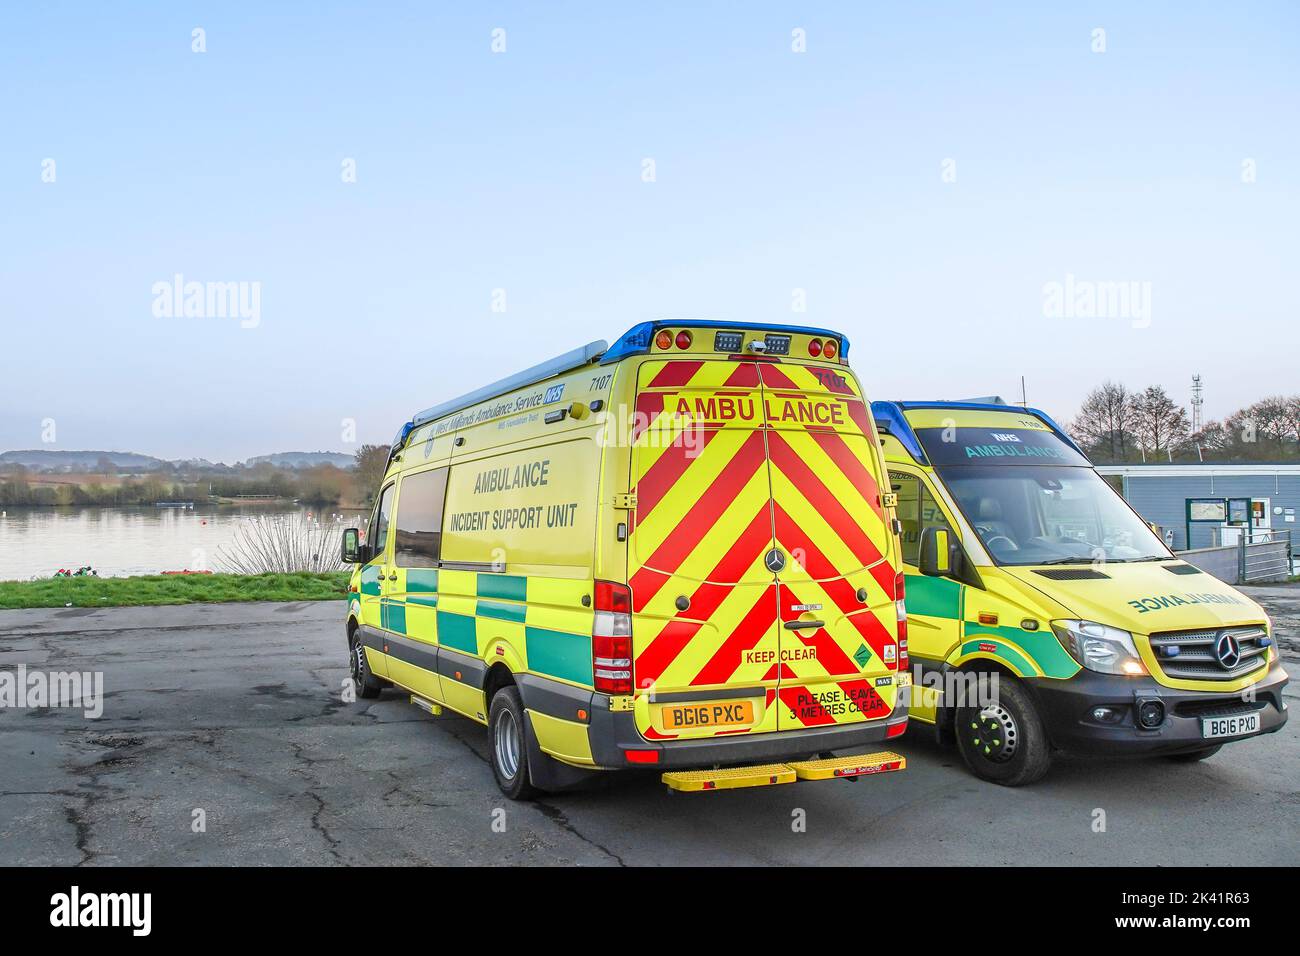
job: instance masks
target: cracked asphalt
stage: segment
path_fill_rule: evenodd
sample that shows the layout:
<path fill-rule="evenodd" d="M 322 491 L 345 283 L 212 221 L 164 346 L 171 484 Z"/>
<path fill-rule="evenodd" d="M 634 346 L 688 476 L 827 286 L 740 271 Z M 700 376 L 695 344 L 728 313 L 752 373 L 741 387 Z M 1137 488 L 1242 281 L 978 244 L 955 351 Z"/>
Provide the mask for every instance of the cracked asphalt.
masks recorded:
<path fill-rule="evenodd" d="M 67 708 L 0 708 L 0 865 L 151 865 L 532 864 L 565 865 L 945 864 L 1294 865 L 1300 862 L 1300 749 L 1295 721 L 1278 734 L 1233 744 L 1203 763 L 1184 767 L 1159 760 L 1059 760 L 1047 779 L 1032 788 L 1008 791 L 971 778 L 957 756 L 910 732 L 897 747 L 908 756 L 908 770 L 858 782 L 822 782 L 700 795 L 669 794 L 653 775 L 607 775 L 598 788 L 519 805 L 499 796 L 486 760 L 488 732 L 462 717 L 430 718 L 393 690 L 374 701 L 344 702 L 346 667 L 339 602 L 0 612 L 0 669 L 103 672 L 105 707 L 99 720 Z M 1299 670 L 1300 588 L 1251 589 L 1273 610 L 1293 673 Z M 1093 829 L 1103 810 L 1105 832 Z"/>

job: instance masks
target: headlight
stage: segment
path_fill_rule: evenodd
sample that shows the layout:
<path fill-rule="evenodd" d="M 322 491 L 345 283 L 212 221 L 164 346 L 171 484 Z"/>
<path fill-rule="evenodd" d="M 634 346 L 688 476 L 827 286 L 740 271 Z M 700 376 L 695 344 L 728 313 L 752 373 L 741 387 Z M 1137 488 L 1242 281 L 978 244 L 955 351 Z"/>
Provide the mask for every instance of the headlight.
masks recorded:
<path fill-rule="evenodd" d="M 1127 676 L 1139 676 L 1147 674 L 1147 669 L 1140 659 L 1131 633 L 1095 622 L 1075 620 L 1052 621 L 1051 626 L 1061 644 L 1074 659 L 1083 667 L 1097 672 Z"/>

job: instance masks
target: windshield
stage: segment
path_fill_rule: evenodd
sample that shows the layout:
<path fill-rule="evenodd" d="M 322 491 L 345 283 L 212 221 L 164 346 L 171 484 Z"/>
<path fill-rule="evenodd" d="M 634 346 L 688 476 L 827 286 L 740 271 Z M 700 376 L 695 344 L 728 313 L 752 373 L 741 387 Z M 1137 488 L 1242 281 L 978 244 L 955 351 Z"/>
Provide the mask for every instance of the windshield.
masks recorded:
<path fill-rule="evenodd" d="M 1105 480 L 1089 467 L 1049 465 L 1000 464 L 996 465 L 945 465 L 936 470 L 993 558 L 1000 565 L 1086 564 L 1101 560 L 1112 562 L 1160 560 L 1172 557 L 1163 544 Z"/>

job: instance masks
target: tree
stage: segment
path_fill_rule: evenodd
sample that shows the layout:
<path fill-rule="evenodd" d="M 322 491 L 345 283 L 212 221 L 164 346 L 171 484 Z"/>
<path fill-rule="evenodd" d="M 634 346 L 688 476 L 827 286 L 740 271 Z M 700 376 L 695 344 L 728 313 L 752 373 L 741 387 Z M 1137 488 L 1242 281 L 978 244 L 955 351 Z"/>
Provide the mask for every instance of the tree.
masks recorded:
<path fill-rule="evenodd" d="M 355 468 L 354 473 L 358 492 L 370 500 L 378 491 L 387 467 L 390 448 L 384 445 L 368 444 L 361 446 L 355 454 Z"/>
<path fill-rule="evenodd" d="M 1161 386 L 1150 386 L 1132 398 L 1133 435 L 1146 460 L 1147 455 L 1158 456 L 1162 454 L 1170 456 L 1186 444 L 1190 431 L 1190 423 L 1186 409 L 1173 401 Z"/>
<path fill-rule="evenodd" d="M 1200 432 L 1194 433 L 1190 436 L 1190 441 L 1199 458 L 1224 458 L 1232 457 L 1233 437 L 1223 423 L 1216 421 L 1211 421 L 1203 426 Z"/>
<path fill-rule="evenodd" d="M 1107 381 L 1088 393 L 1077 416 L 1069 425 L 1069 432 L 1095 459 L 1107 459 L 1111 461 L 1122 461 L 1127 458 L 1132 444 L 1134 419 L 1134 398 L 1123 384 Z"/>
<path fill-rule="evenodd" d="M 1224 424 L 1231 433 L 1241 457 L 1249 459 L 1269 459 L 1293 454 L 1300 439 L 1300 396 L 1287 397 L 1278 395 L 1265 398 L 1233 413 Z"/>

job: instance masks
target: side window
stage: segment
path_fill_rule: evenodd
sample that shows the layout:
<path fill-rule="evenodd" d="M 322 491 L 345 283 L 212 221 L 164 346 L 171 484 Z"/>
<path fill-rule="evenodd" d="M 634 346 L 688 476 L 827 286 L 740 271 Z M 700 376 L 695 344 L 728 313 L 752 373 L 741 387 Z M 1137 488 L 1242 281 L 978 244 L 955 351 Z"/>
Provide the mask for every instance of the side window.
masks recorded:
<path fill-rule="evenodd" d="M 392 507 L 392 501 L 396 485 L 391 483 L 382 492 L 370 525 L 368 537 L 368 542 L 371 546 L 372 560 L 381 556 L 386 545 Z"/>
<path fill-rule="evenodd" d="M 394 562 L 398 567 L 413 568 L 438 567 L 441 550 L 441 531 L 448 469 L 444 467 L 403 478 L 399 506 L 397 511 Z"/>
<path fill-rule="evenodd" d="M 891 490 L 898 494 L 897 514 L 902 528 L 902 551 L 904 563 L 914 567 L 917 565 L 921 532 L 928 526 L 952 530 L 939 508 L 935 499 L 923 482 L 916 476 L 899 472 L 889 472 Z"/>

